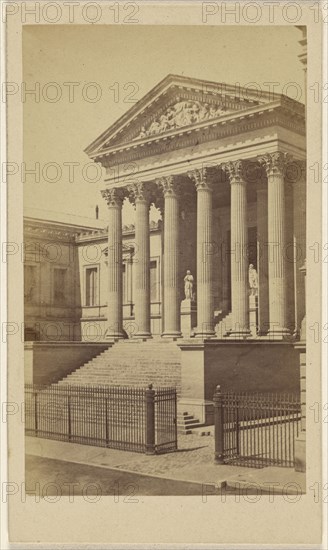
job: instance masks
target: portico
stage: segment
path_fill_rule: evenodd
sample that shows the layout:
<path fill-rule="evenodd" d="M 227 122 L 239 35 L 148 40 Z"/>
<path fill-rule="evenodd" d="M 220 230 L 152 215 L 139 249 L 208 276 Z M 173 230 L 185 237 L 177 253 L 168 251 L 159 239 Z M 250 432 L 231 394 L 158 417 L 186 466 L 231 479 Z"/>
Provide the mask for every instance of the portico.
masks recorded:
<path fill-rule="evenodd" d="M 276 340 L 299 334 L 299 324 L 304 316 L 304 300 L 297 266 L 305 256 L 305 209 L 297 209 L 298 197 L 304 196 L 305 182 L 305 139 L 304 106 L 281 95 L 238 91 L 228 85 L 222 93 L 222 85 L 179 76 L 169 75 L 86 149 L 87 155 L 106 169 L 105 189 L 101 192 L 108 205 L 108 339 L 123 338 L 122 208 L 124 198 L 135 205 L 134 282 L 136 338 L 151 338 L 149 208 L 152 203 L 161 211 L 163 256 L 162 281 L 162 338 L 181 338 L 181 303 L 184 298 L 183 279 L 187 270 L 191 270 L 195 283 L 197 322 L 190 335 L 202 340 L 217 337 L 217 326 L 226 315 L 231 316 L 231 326 L 225 331 L 224 338 L 237 339 L 264 337 Z M 258 286 L 256 300 L 256 331 L 250 328 L 250 307 L 249 264 L 255 264 L 258 276 Z M 296 298 L 291 309 L 289 298 L 290 291 Z"/>

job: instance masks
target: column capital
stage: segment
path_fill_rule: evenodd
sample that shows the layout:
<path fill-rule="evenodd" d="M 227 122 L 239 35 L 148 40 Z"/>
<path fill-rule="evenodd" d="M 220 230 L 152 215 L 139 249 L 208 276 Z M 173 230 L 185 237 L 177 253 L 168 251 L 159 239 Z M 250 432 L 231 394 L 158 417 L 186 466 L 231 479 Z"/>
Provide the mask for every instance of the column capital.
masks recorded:
<path fill-rule="evenodd" d="M 134 204 L 137 202 L 145 202 L 149 204 L 150 204 L 151 198 L 151 193 L 148 184 L 141 182 L 137 182 L 139 183 L 135 183 L 128 185 L 127 189 L 128 193 L 128 196 L 131 203 Z"/>
<path fill-rule="evenodd" d="M 258 158 L 259 163 L 264 166 L 267 174 L 267 176 L 278 175 L 284 175 L 287 164 L 290 162 L 292 158 L 290 154 L 277 151 L 272 153 L 266 153 Z"/>
<path fill-rule="evenodd" d="M 101 193 L 102 197 L 106 200 L 108 207 L 117 207 L 121 208 L 125 195 L 125 190 L 122 188 L 108 188 L 110 189 L 105 189 L 101 191 Z"/>
<path fill-rule="evenodd" d="M 228 173 L 230 180 L 230 184 L 234 184 L 237 183 L 242 184 L 246 184 L 246 178 L 245 169 L 246 165 L 244 160 L 238 160 L 234 161 L 229 161 L 225 163 L 221 164 L 221 168 Z"/>
<path fill-rule="evenodd" d="M 177 196 L 179 191 L 178 187 L 177 176 L 171 175 L 169 176 L 164 176 L 160 178 L 156 179 L 156 185 L 162 190 L 164 197 L 173 196 Z"/>
<path fill-rule="evenodd" d="M 188 171 L 187 175 L 194 183 L 197 191 L 202 190 L 208 191 L 212 191 L 213 189 L 208 177 L 208 171 L 207 167 L 203 167 L 205 168 L 198 169 L 194 169 L 190 171 Z"/>

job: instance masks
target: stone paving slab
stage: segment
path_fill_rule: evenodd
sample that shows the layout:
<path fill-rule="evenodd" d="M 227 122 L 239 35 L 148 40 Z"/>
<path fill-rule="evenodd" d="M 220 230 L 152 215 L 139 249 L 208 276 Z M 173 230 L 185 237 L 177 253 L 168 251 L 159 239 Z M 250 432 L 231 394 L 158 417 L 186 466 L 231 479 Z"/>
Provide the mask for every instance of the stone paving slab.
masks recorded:
<path fill-rule="evenodd" d="M 280 483 L 275 492 L 279 492 L 287 484 L 296 483 L 304 489 L 305 485 L 305 475 L 296 472 L 291 468 L 274 468 L 252 469 L 238 466 L 218 465 L 214 463 L 214 438 L 210 436 L 191 435 L 179 435 L 179 451 L 160 455 L 147 455 L 138 453 L 58 441 L 31 437 L 26 437 L 26 453 L 32 455 L 106 468 L 116 469 L 122 471 L 137 473 L 165 479 L 178 480 L 210 485 L 220 488 L 226 485 L 233 489 L 247 488 L 250 484 L 260 486 L 263 491 L 269 490 L 267 483 Z M 290 489 L 295 490 L 295 486 Z"/>
<path fill-rule="evenodd" d="M 252 488 L 277 494 L 281 494 L 298 495 L 306 493 L 306 475 L 301 472 L 297 472 L 292 468 L 267 467 L 269 468 L 258 469 L 246 472 L 239 472 L 227 479 L 226 486 L 232 489 L 241 490 L 251 490 Z"/>

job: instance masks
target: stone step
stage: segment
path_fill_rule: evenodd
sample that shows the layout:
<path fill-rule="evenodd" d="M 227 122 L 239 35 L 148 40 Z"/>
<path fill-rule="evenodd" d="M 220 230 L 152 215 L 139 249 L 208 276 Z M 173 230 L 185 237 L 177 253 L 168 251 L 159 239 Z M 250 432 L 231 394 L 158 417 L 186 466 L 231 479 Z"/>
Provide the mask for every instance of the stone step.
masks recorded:
<path fill-rule="evenodd" d="M 111 385 L 137 387 L 147 387 L 151 383 L 156 387 L 176 387 L 179 393 L 181 386 L 180 374 L 181 370 L 181 352 L 176 343 L 163 341 L 156 342 L 152 341 L 143 342 L 137 341 L 120 341 L 71 373 L 57 384 L 62 385 Z M 193 418 L 186 418 L 187 421 Z"/>
<path fill-rule="evenodd" d="M 197 419 L 186 411 L 179 411 L 177 415 L 177 429 L 179 434 L 182 434 L 187 435 L 193 433 L 193 429 L 197 429 L 198 428 L 202 425 L 198 419 Z"/>
<path fill-rule="evenodd" d="M 189 428 L 194 425 L 197 424 L 198 427 L 199 421 L 200 420 L 195 420 L 195 418 L 193 417 L 191 418 L 186 419 L 188 420 L 179 421 L 177 418 L 177 424 L 180 426 L 188 426 L 188 428 Z"/>

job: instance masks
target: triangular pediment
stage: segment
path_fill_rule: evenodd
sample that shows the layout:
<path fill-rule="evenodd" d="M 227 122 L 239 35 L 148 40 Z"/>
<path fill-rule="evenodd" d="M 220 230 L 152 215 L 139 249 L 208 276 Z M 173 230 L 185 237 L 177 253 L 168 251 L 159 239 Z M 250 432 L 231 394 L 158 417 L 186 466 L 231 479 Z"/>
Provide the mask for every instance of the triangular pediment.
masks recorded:
<path fill-rule="evenodd" d="M 244 89 L 239 86 L 234 86 L 174 75 L 168 75 L 91 144 L 85 151 L 89 156 L 94 158 L 100 156 L 110 149 L 115 149 L 131 143 L 132 146 L 164 136 L 187 130 L 214 123 L 231 114 L 268 104 L 281 96 L 277 94 L 258 93 L 258 90 Z"/>

